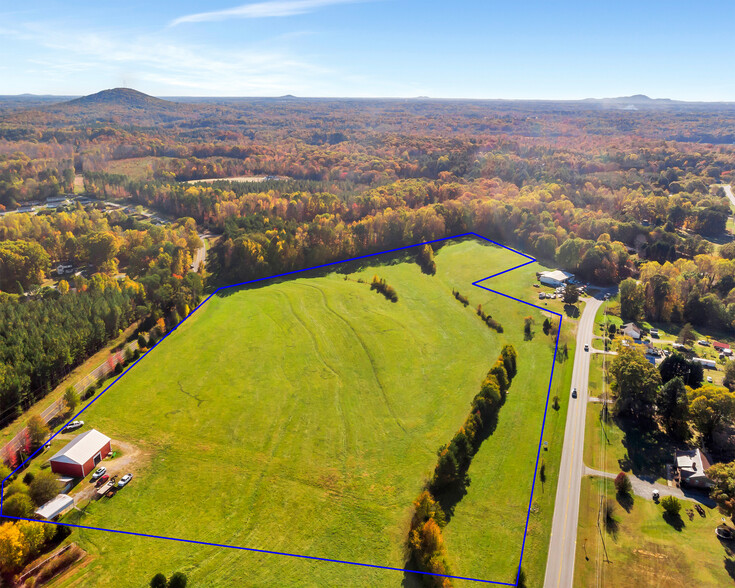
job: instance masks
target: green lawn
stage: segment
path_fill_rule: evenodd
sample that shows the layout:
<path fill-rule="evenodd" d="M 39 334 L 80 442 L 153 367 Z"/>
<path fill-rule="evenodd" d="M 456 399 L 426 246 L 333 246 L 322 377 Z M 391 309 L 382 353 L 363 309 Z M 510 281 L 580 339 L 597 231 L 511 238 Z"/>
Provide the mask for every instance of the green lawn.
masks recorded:
<path fill-rule="evenodd" d="M 470 401 L 505 342 L 514 344 L 519 354 L 519 370 L 493 435 L 483 444 L 470 469 L 471 484 L 444 533 L 454 574 L 506 582 L 515 580 L 553 354 L 553 339 L 541 333 L 542 312 L 471 286 L 472 281 L 520 263 L 513 253 L 472 240 L 443 247 L 436 254 L 437 276 L 426 276 L 411 262 L 362 268 L 345 279 L 342 274 L 305 277 L 257 288 L 229 291 L 208 303 L 85 412 L 85 421 L 113 438 L 136 444 L 148 457 L 129 486 L 112 499 L 90 505 L 85 514 L 71 513 L 66 521 L 86 525 L 398 567 L 404 566 L 403 544 L 411 514 L 411 504 L 436 463 L 436 450 L 453 436 L 468 413 Z M 77 529 L 70 538 L 95 557 L 56 585 L 106 586 L 113 575 L 120 586 L 144 586 L 156 572 L 186 571 L 194 586 L 254 586 L 413 585 L 402 573 L 225 549 L 219 549 Z M 536 496 L 523 565 L 534 582 L 543 577 L 558 461 L 562 443 L 567 394 L 561 393 L 561 411 L 550 410 L 544 439 L 548 440 L 546 487 Z M 492 279 L 488 287 L 528 298 L 537 264 Z M 376 273 L 398 291 L 399 303 L 391 303 L 356 279 L 370 280 Z M 506 329 L 500 335 L 482 323 L 472 309 L 480 302 Z M 571 360 L 558 368 L 555 390 L 568 390 Z M 524 342 L 522 325 L 525 315 L 536 318 L 535 338 Z M 471 307 L 465 309 L 450 293 L 454 287 L 470 298 Z"/>
<path fill-rule="evenodd" d="M 713 532 L 721 520 L 718 511 L 705 508 L 706 517 L 695 514 L 691 522 L 685 513 L 685 509 L 692 509 L 693 503 L 684 500 L 680 520 L 672 520 L 672 525 L 664 519 L 662 506 L 636 496 L 629 513 L 617 503 L 614 488 L 610 480 L 604 481 L 594 478 L 583 478 L 575 568 L 575 586 L 581 588 L 598 585 L 610 588 L 627 588 L 631 586 L 657 586 L 670 588 L 715 587 L 734 586 L 735 562 L 732 550 L 733 546 L 720 541 Z M 605 562 L 601 536 L 597 526 L 600 493 L 614 503 L 617 526 L 614 532 L 603 530 L 609 563 Z"/>
<path fill-rule="evenodd" d="M 619 312 L 619 304 L 614 302 L 612 300 L 607 303 L 600 306 L 595 317 L 595 325 L 593 331 L 596 336 L 603 336 L 603 329 L 602 325 L 607 317 L 607 324 L 613 323 L 618 327 L 625 323 L 623 321 L 615 312 Z M 608 313 L 604 313 L 606 309 Z"/>
<path fill-rule="evenodd" d="M 661 430 L 647 426 L 641 426 L 627 419 L 611 418 L 604 422 L 604 426 L 600 420 L 601 404 L 590 404 L 586 416 L 585 449 L 584 457 L 586 465 L 592 468 L 613 473 L 623 470 L 639 476 L 655 476 L 659 482 L 665 483 L 666 465 L 672 463 L 677 444 Z"/>
<path fill-rule="evenodd" d="M 586 420 L 584 456 L 584 462 L 588 467 L 598 470 L 613 473 L 619 472 L 624 467 L 628 468 L 628 453 L 623 443 L 625 436 L 624 432 L 617 426 L 612 418 L 605 421 L 601 421 L 602 403 L 590 403 L 587 410 Z"/>
<path fill-rule="evenodd" d="M 611 362 L 615 357 L 611 355 L 591 354 L 590 363 L 590 370 L 588 388 L 590 396 L 599 397 L 603 392 L 603 363 L 608 369 Z M 610 393 L 609 385 L 609 381 L 605 381 L 605 392 Z"/>

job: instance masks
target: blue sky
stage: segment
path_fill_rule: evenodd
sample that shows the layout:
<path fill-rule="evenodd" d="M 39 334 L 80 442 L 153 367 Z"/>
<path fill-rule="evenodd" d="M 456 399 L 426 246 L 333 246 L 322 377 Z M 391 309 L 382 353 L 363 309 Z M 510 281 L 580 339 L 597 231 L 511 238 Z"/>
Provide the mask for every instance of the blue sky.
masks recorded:
<path fill-rule="evenodd" d="M 566 0 L 549 1 L 445 0 L 263 0 L 255 3 L 238 0 L 28 0 L 24 2 L 0 0 L 0 94 L 34 93 L 83 94 L 124 85 L 158 96 L 192 95 L 197 96 L 401 96 L 406 97 L 571 99 L 642 94 L 688 100 L 735 100 L 735 2 L 731 0 L 688 1 L 620 0 L 613 2 Z"/>

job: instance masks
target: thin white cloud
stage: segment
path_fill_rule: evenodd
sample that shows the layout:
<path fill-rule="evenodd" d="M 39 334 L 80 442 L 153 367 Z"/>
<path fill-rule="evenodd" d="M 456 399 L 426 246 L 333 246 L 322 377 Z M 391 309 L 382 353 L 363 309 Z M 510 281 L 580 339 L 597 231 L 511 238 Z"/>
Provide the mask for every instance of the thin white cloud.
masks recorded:
<path fill-rule="evenodd" d="M 28 23 L 13 30 L 0 30 L 0 36 L 31 42 L 37 47 L 46 49 L 42 57 L 29 57 L 24 61 L 26 68 L 33 67 L 46 79 L 63 79 L 74 73 L 84 73 L 88 76 L 103 75 L 141 80 L 167 93 L 181 89 L 191 92 L 225 95 L 275 95 L 299 92 L 308 92 L 311 88 L 328 86 L 332 80 L 341 78 L 337 73 L 283 47 L 254 44 L 249 47 L 221 49 L 188 43 L 184 44 L 156 35 L 123 35 L 79 30 L 69 31 L 62 27 L 51 28 L 37 24 Z"/>
<path fill-rule="evenodd" d="M 169 26 L 175 26 L 185 23 L 190 23 L 219 21 L 234 18 L 255 19 L 273 17 L 285 17 L 310 13 L 322 8 L 334 5 L 355 3 L 362 0 L 267 0 L 269 1 L 246 4 L 232 8 L 223 10 L 190 14 L 178 18 L 172 21 Z"/>

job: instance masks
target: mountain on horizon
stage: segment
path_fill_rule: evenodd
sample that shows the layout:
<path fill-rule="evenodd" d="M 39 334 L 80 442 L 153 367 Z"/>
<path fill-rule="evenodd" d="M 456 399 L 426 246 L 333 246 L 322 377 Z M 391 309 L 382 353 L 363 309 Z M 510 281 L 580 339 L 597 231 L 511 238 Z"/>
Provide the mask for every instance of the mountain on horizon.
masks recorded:
<path fill-rule="evenodd" d="M 163 108 L 176 106 L 174 102 L 169 101 L 154 97 L 139 91 L 128 88 L 114 88 L 109 89 L 61 103 L 58 105 L 71 106 L 96 106 L 100 105 L 121 106 L 133 108 L 148 108 L 152 107 Z"/>

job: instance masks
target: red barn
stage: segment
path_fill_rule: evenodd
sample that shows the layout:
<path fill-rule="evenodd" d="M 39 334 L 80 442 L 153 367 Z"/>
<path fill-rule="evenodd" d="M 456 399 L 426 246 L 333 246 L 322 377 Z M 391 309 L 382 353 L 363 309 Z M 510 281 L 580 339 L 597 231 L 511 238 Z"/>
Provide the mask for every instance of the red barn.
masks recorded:
<path fill-rule="evenodd" d="M 102 459 L 111 452 L 111 439 L 96 430 L 93 429 L 79 435 L 70 442 L 50 459 L 51 469 L 53 473 L 73 477 L 84 477 L 95 469 Z"/>

